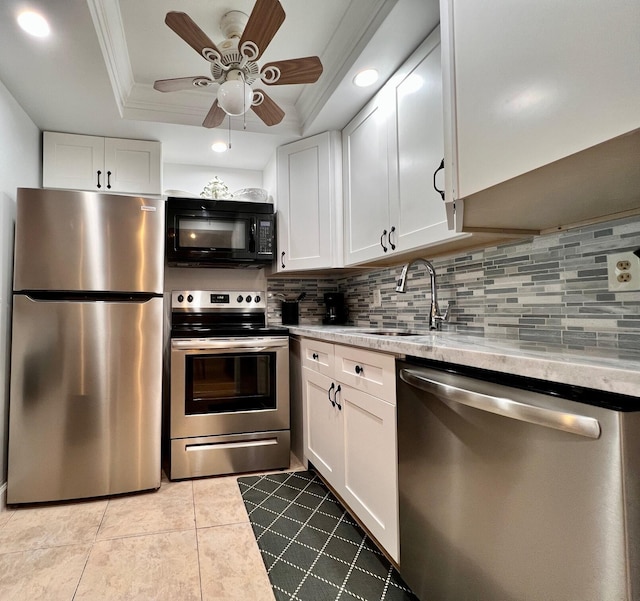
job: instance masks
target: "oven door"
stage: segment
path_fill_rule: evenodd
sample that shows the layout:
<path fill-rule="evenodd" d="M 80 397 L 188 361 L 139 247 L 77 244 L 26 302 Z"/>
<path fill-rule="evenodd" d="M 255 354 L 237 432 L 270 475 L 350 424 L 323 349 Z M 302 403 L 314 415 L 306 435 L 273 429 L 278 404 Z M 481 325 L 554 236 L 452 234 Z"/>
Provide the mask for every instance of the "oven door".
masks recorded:
<path fill-rule="evenodd" d="M 260 338 L 172 339 L 171 344 L 171 438 L 215 435 L 289 429 L 288 337 L 277 336 Z"/>

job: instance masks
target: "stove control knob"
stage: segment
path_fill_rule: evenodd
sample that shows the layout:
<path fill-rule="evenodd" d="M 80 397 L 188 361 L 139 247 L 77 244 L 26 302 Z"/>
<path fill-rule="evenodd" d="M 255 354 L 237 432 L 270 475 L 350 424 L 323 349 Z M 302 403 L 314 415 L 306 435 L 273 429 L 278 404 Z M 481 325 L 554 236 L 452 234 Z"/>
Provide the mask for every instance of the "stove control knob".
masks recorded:
<path fill-rule="evenodd" d="M 261 298 L 258 294 L 254 299 L 256 303 L 259 303 L 261 300 Z"/>
<path fill-rule="evenodd" d="M 184 301 L 184 297 L 181 293 L 180 295 L 178 295 L 177 299 L 179 303 L 182 303 Z"/>
<path fill-rule="evenodd" d="M 238 303 L 241 303 L 244 299 L 242 295 L 239 295 L 236 300 L 237 300 Z"/>
<path fill-rule="evenodd" d="M 252 298 L 249 294 L 245 299 L 247 303 L 250 303 L 252 299 Z"/>
<path fill-rule="evenodd" d="M 190 303 L 193 302 L 194 299 L 192 295 L 190 293 L 187 297 L 187 301 Z"/>

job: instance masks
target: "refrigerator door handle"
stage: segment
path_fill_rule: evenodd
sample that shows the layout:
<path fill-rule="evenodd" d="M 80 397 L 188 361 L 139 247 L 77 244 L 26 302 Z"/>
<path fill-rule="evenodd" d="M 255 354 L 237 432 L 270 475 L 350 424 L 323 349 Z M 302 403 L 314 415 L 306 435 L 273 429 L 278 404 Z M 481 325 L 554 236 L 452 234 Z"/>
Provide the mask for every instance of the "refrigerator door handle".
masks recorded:
<path fill-rule="evenodd" d="M 155 298 L 161 298 L 161 295 L 153 293 L 136 293 L 102 292 L 80 292 L 23 290 L 25 291 L 14 291 L 14 295 L 21 295 L 26 297 L 35 302 L 110 302 L 145 303 Z"/>
<path fill-rule="evenodd" d="M 600 424 L 597 419 L 589 417 L 527 404 L 507 398 L 493 396 L 454 386 L 426 377 L 417 370 L 407 369 L 400 369 L 400 378 L 409 385 L 432 394 L 442 400 L 452 401 L 466 406 L 525 422 L 563 431 L 593 439 L 599 439 L 601 432 Z"/>

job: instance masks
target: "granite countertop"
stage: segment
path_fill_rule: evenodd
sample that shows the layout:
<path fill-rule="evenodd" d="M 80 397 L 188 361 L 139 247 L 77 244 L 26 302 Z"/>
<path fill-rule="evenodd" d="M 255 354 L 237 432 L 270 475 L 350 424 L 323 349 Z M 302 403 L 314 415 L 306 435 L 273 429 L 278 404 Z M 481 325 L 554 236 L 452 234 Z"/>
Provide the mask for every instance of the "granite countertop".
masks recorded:
<path fill-rule="evenodd" d="M 316 326 L 302 324 L 298 326 L 288 326 L 291 334 L 394 354 L 399 356 L 408 355 L 546 380 L 638 397 L 640 403 L 640 352 L 631 350 L 599 349 L 580 351 L 515 340 L 466 335 L 455 332 L 437 332 L 407 336 L 382 336 L 371 334 L 378 328 L 370 328 L 339 326 Z"/>

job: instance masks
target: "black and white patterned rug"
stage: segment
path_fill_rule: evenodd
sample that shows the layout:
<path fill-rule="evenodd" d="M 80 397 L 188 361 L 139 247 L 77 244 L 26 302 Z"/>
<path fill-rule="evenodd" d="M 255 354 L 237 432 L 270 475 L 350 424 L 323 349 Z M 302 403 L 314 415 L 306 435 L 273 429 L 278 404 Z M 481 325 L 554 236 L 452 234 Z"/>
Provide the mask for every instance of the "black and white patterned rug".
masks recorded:
<path fill-rule="evenodd" d="M 309 470 L 239 478 L 238 482 L 245 506 L 272 585 L 275 598 L 280 601 L 418 601 L 402 580 L 398 573 L 326 487 L 317 475 Z"/>

